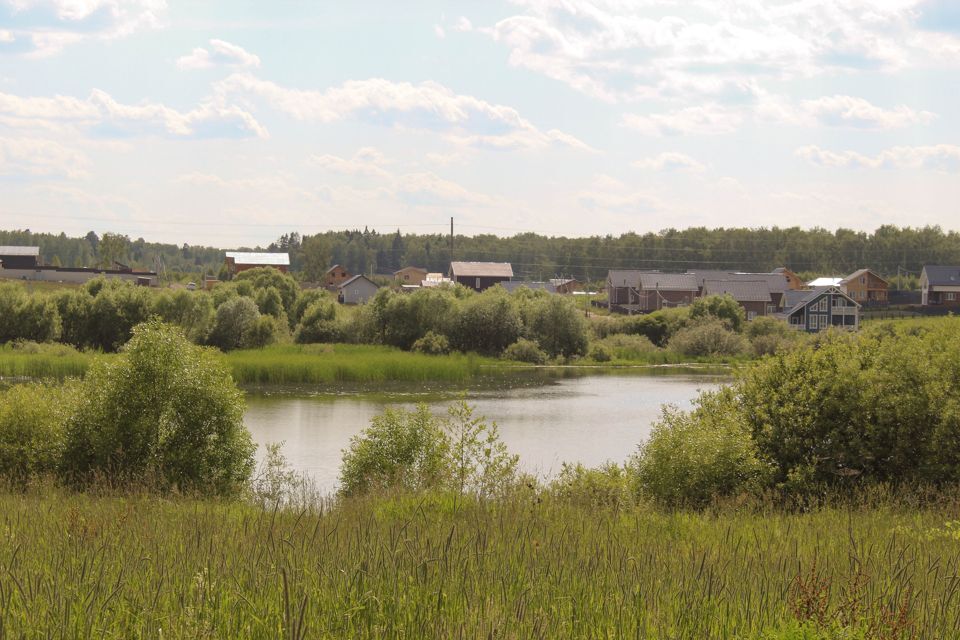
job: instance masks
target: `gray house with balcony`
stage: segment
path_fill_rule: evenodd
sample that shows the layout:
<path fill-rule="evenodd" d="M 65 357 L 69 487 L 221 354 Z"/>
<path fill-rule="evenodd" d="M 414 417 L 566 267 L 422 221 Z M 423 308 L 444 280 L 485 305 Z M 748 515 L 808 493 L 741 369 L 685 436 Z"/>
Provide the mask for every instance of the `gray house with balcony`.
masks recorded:
<path fill-rule="evenodd" d="M 816 333 L 831 327 L 853 330 L 859 330 L 860 312 L 860 305 L 837 286 L 826 286 L 809 290 L 787 291 L 785 310 L 781 317 L 793 328 L 811 333 Z"/>

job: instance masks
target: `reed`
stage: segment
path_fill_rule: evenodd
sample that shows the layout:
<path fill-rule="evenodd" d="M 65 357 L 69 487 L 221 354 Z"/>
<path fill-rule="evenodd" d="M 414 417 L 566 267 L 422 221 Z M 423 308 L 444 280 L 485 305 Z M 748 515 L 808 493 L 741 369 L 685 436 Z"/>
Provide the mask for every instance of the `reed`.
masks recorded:
<path fill-rule="evenodd" d="M 299 384 L 318 384 L 344 382 L 371 383 L 390 381 L 406 382 L 433 381 L 463 382 L 476 378 L 483 364 L 495 364 L 496 361 L 469 355 L 457 354 L 434 356 L 401 351 L 393 348 L 367 345 L 338 345 L 279 345 L 257 350 L 243 350 L 230 352 L 224 355 L 236 381 L 241 384 L 270 385 Z"/>
<path fill-rule="evenodd" d="M 476 638 L 588 638 L 611 637 L 724 639 L 851 638 L 951 638 L 960 626 L 960 538 L 957 534 L 957 504 L 934 509 L 887 506 L 758 512 L 729 508 L 709 513 L 661 512 L 642 507 L 614 511 L 525 495 L 487 503 L 442 496 L 366 498 L 301 511 L 260 509 L 246 504 L 139 496 L 84 495 L 46 488 L 24 493 L 0 492 L 0 636 L 13 637 Z"/>
<path fill-rule="evenodd" d="M 0 377 L 8 378 L 55 379 L 61 380 L 70 377 L 82 377 L 93 360 L 98 354 L 78 351 L 67 345 L 26 343 L 22 344 L 0 346 Z"/>

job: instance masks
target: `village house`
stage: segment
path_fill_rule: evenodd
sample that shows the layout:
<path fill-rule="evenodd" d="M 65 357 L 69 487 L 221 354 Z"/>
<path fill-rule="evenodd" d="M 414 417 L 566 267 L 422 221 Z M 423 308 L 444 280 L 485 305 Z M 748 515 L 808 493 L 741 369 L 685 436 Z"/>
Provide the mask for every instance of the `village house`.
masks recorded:
<path fill-rule="evenodd" d="M 477 291 L 482 291 L 498 283 L 507 282 L 513 278 L 513 270 L 511 264 L 507 263 L 485 262 L 465 262 L 459 261 L 450 263 L 449 275 L 452 281 Z"/>
<path fill-rule="evenodd" d="M 794 290 L 801 290 L 806 288 L 806 285 L 798 275 L 787 267 L 780 267 L 773 270 L 772 273 L 780 274 L 786 278 L 788 285 L 787 289 Z"/>
<path fill-rule="evenodd" d="M 325 272 L 322 281 L 322 285 L 329 290 L 336 291 L 340 285 L 353 277 L 346 268 L 336 263 Z"/>
<path fill-rule="evenodd" d="M 408 266 L 392 273 L 394 278 L 403 285 L 414 285 L 419 286 L 422 281 L 426 278 L 428 271 L 420 267 Z"/>
<path fill-rule="evenodd" d="M 376 294 L 378 290 L 378 286 L 372 281 L 364 275 L 357 275 L 341 283 L 338 287 L 338 300 L 343 304 L 362 304 L 366 302 Z"/>
<path fill-rule="evenodd" d="M 767 315 L 780 311 L 783 307 L 783 300 L 785 293 L 791 289 L 790 279 L 783 272 L 754 273 L 736 272 L 712 270 L 690 270 L 689 272 L 696 276 L 701 295 L 711 295 L 704 292 L 704 285 L 707 281 L 732 282 L 765 283 L 770 299 L 768 305 L 772 305 L 772 309 L 764 305 L 762 315 Z M 750 287 L 741 287 L 736 290 L 741 294 L 749 297 L 762 296 L 760 292 L 747 293 Z M 758 311 L 757 305 L 751 305 L 755 311 Z"/>
<path fill-rule="evenodd" d="M 0 268 L 5 269 L 32 269 L 43 265 L 40 255 L 40 250 L 38 246 L 0 246 Z"/>
<path fill-rule="evenodd" d="M 570 294 L 583 291 L 583 285 L 577 279 L 571 278 L 552 278 L 549 282 L 555 289 L 556 293 L 561 294 Z"/>
<path fill-rule="evenodd" d="M 953 307 L 960 306 L 960 266 L 944 266 L 926 265 L 922 270 L 920 279 L 921 297 L 921 303 L 925 306 L 938 306 Z"/>
<path fill-rule="evenodd" d="M 445 285 L 452 285 L 453 281 L 442 274 L 438 272 L 432 272 L 427 274 L 420 284 L 421 287 L 427 288 Z"/>
<path fill-rule="evenodd" d="M 0 277 L 32 281 L 41 281 L 82 284 L 98 277 L 103 277 L 109 280 L 119 280 L 128 281 L 140 286 L 158 286 L 158 275 L 155 271 L 135 270 L 128 266 L 115 263 L 115 268 L 107 269 L 102 268 L 70 267 L 38 266 L 31 268 L 8 269 L 0 268 Z"/>
<path fill-rule="evenodd" d="M 229 251 L 225 253 L 225 261 L 228 272 L 232 275 L 251 269 L 261 267 L 272 267 L 284 273 L 288 272 L 290 263 L 288 253 L 249 252 Z"/>
<path fill-rule="evenodd" d="M 864 267 L 852 273 L 841 280 L 839 284 L 842 290 L 861 305 L 871 306 L 888 304 L 888 297 L 889 283 L 871 270 Z"/>
<path fill-rule="evenodd" d="M 706 280 L 701 291 L 701 296 L 720 295 L 730 295 L 744 310 L 748 321 L 761 316 L 772 315 L 780 309 L 774 303 L 767 282 L 762 280 Z"/>
<path fill-rule="evenodd" d="M 823 286 L 812 290 L 788 292 L 782 317 L 790 327 L 810 333 L 815 333 L 831 327 L 855 330 L 859 328 L 859 315 L 861 305 L 854 300 L 837 286 Z"/>
<path fill-rule="evenodd" d="M 684 306 L 689 304 L 697 297 L 699 290 L 696 277 L 688 273 L 665 273 L 657 271 L 610 270 L 607 279 L 608 307 L 612 309 L 616 308 L 629 313 L 644 313 L 658 310 L 662 308 Z"/>

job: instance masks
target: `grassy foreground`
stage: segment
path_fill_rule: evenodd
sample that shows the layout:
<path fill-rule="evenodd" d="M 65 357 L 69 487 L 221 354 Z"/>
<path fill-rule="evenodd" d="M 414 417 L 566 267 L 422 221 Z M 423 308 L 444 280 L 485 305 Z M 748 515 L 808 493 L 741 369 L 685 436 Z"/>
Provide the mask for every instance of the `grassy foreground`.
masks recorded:
<path fill-rule="evenodd" d="M 950 638 L 960 629 L 960 540 L 957 504 L 937 510 L 880 507 L 846 510 L 828 508 L 800 514 L 725 511 L 721 515 L 603 510 L 528 496 L 489 505 L 440 497 L 353 500 L 321 511 L 264 510 L 244 504 L 149 497 L 99 497 L 44 489 L 25 494 L 0 493 L 0 637 L 209 638 L 481 638 L 736 638 L 781 640 L 807 638 Z"/>

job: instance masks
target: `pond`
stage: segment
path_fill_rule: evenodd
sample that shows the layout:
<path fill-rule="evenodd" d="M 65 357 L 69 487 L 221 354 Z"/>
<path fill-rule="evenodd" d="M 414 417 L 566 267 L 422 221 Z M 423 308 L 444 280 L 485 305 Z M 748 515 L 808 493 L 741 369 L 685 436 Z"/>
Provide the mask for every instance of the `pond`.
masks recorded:
<path fill-rule="evenodd" d="M 607 461 L 624 462 L 647 435 L 665 403 L 687 408 L 700 391 L 715 388 L 728 379 L 715 374 L 650 372 L 642 373 L 621 373 L 579 376 L 525 384 L 487 385 L 464 392 L 468 402 L 476 407 L 476 413 L 498 424 L 502 438 L 512 453 L 519 454 L 522 469 L 546 478 L 558 472 L 563 462 L 577 462 L 594 467 Z M 354 389 L 320 392 L 297 390 L 248 391 L 245 421 L 257 444 L 284 441 L 283 451 L 292 467 L 309 475 L 323 492 L 334 491 L 343 448 L 348 447 L 350 439 L 368 425 L 371 418 L 389 406 L 412 406 L 423 401 L 435 411 L 443 411 L 460 394 L 451 390 L 426 390 L 410 386 L 388 390 Z"/>

